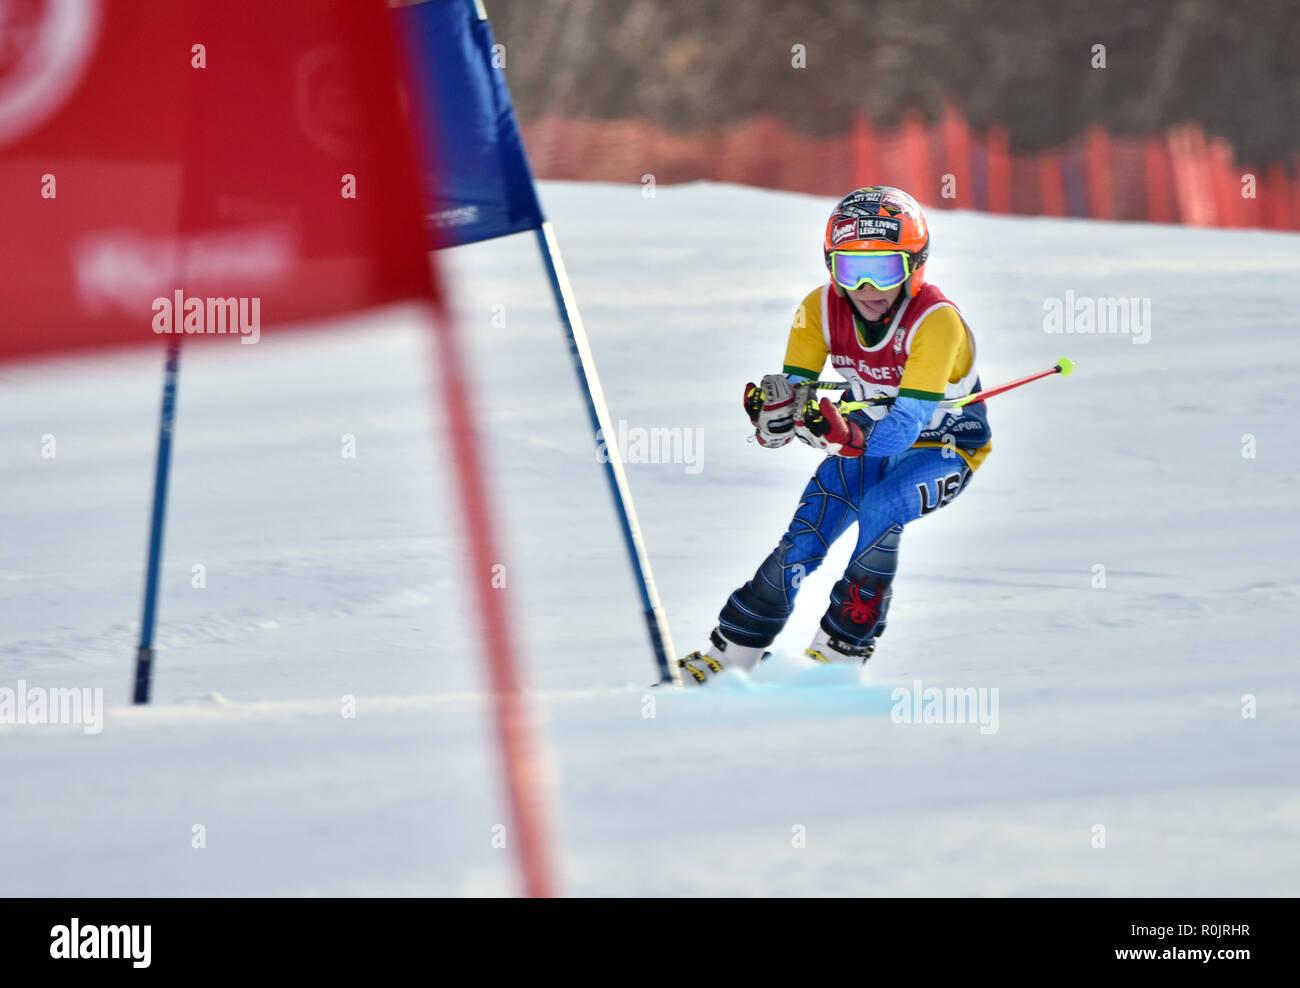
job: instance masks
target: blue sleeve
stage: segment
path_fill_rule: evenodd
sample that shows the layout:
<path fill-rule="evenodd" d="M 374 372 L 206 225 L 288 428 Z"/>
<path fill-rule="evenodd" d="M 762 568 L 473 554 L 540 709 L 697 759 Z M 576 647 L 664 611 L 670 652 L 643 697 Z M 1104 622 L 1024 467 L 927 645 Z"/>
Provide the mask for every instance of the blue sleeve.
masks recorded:
<path fill-rule="evenodd" d="M 907 397 L 898 397 L 885 417 L 874 422 L 874 430 L 870 432 L 864 456 L 890 456 L 910 448 L 915 442 L 939 405 L 939 401 L 930 401 Z M 862 411 L 855 411 L 849 415 L 869 430 L 873 422 Z"/>

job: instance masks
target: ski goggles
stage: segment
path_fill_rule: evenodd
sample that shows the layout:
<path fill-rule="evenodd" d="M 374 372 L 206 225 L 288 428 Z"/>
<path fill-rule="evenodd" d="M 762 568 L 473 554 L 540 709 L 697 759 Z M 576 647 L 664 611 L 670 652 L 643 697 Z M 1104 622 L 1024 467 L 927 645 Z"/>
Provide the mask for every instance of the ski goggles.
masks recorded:
<path fill-rule="evenodd" d="M 847 290 L 856 290 L 869 283 L 879 291 L 887 291 L 902 285 L 912 273 L 910 259 L 906 252 L 892 251 L 832 251 L 830 255 L 832 277 L 837 284 Z"/>

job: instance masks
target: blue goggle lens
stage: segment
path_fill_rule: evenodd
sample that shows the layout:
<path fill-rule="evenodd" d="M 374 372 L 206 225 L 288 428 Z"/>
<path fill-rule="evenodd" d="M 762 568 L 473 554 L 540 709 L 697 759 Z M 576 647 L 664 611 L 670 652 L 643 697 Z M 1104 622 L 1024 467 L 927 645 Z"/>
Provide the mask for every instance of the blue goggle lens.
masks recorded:
<path fill-rule="evenodd" d="M 869 283 L 879 290 L 886 291 L 902 285 L 910 274 L 906 255 L 898 252 L 873 253 L 831 252 L 832 275 L 837 284 L 848 290 L 855 290 Z"/>

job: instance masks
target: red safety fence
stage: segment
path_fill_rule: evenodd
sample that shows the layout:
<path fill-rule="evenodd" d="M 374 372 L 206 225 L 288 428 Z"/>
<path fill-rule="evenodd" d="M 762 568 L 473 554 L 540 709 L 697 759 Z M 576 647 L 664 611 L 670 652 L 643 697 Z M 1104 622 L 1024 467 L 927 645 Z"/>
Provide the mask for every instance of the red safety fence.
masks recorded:
<path fill-rule="evenodd" d="M 794 131 L 770 114 L 707 130 L 673 134 L 642 118 L 600 121 L 548 115 L 522 127 L 536 174 L 541 178 L 641 183 L 649 175 L 658 183 L 712 180 L 831 196 L 868 183 L 902 186 L 929 206 L 1019 214 L 1300 230 L 1300 166 L 1293 177 L 1281 161 L 1254 166 L 1241 165 L 1228 141 L 1207 136 L 1197 124 L 1182 125 L 1154 135 L 1116 136 L 1096 124 L 1064 146 L 1035 152 L 1013 152 L 1006 131 L 997 124 L 980 134 L 972 130 L 961 112 L 949 107 L 934 124 L 910 114 L 895 128 L 882 128 L 860 113 L 838 137 L 812 137 Z"/>

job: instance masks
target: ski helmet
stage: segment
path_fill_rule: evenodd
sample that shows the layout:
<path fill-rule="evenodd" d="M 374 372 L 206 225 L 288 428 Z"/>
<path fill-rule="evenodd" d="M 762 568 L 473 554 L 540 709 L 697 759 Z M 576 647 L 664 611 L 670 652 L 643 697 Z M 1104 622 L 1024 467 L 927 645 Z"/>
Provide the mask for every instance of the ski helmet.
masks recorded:
<path fill-rule="evenodd" d="M 824 258 L 836 291 L 843 294 L 846 287 L 859 287 L 868 281 L 878 288 L 891 288 L 905 283 L 910 296 L 916 296 L 924 283 L 924 268 L 929 252 L 928 226 L 922 209 L 912 196 L 894 187 L 872 186 L 858 189 L 845 196 L 834 208 L 827 223 L 824 240 Z"/>

